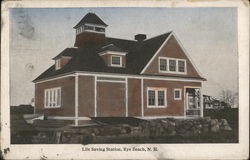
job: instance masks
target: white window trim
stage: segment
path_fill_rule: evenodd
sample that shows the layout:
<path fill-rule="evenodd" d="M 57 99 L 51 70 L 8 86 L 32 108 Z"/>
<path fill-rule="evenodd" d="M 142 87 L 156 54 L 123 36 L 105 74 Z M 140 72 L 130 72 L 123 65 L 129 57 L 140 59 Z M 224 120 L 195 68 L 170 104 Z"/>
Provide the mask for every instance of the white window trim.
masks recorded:
<path fill-rule="evenodd" d="M 161 88 L 151 87 L 147 87 L 147 108 L 166 108 L 167 106 L 167 88 Z M 148 97 L 149 99 L 148 91 L 151 90 L 155 91 L 155 105 L 149 105 L 149 101 Z M 164 99 L 165 105 L 163 106 L 159 106 L 158 103 L 158 91 L 164 91 Z"/>
<path fill-rule="evenodd" d="M 187 74 L 187 68 L 186 59 L 171 58 L 169 57 L 159 57 L 158 60 L 158 69 L 159 73 L 167 73 L 182 74 Z M 162 59 L 166 59 L 167 61 L 167 69 L 166 71 L 162 70 L 160 70 L 160 60 Z M 176 71 L 169 71 L 170 64 L 169 61 L 171 60 L 175 60 L 176 62 Z M 179 69 L 178 64 L 180 59 L 180 61 L 184 61 L 184 72 L 180 72 L 178 71 Z"/>
<path fill-rule="evenodd" d="M 87 32 L 91 32 L 103 34 L 106 32 L 106 27 L 104 26 L 92 24 L 87 23 L 77 28 L 76 29 L 76 33 L 77 35 L 86 31 Z M 84 25 L 90 26 L 95 28 L 94 29 L 95 30 L 85 29 L 84 29 Z M 97 27 L 104 28 L 104 32 L 97 31 L 96 32 L 95 27 Z"/>
<path fill-rule="evenodd" d="M 45 89 L 44 92 L 44 108 L 51 109 L 56 108 L 60 108 L 61 107 L 62 99 L 61 87 L 55 87 L 57 88 L 53 88 Z M 49 101 L 48 101 L 48 105 L 46 107 L 46 101 L 47 97 L 46 99 L 46 93 L 51 91 L 52 90 L 56 90 L 56 92 L 59 88 L 60 92 L 60 105 L 57 105 L 57 103 L 54 105 L 56 106 L 49 106 Z M 55 102 L 58 102 L 57 101 L 57 94 L 54 95 L 56 95 Z M 49 96 L 48 100 L 50 99 L 50 98 Z M 52 98 L 53 100 L 53 97 Z"/>
<path fill-rule="evenodd" d="M 60 59 L 56 59 L 55 62 L 55 69 L 57 70 L 61 68 L 60 63 Z"/>
<path fill-rule="evenodd" d="M 122 67 L 122 56 L 112 55 L 111 55 L 110 59 L 110 63 L 112 67 Z M 112 62 L 112 58 L 115 57 L 119 57 L 120 59 L 120 64 L 113 64 Z"/>
<path fill-rule="evenodd" d="M 174 91 L 174 100 L 182 100 L 182 89 L 180 88 L 175 88 Z M 178 98 L 175 97 L 175 91 L 180 91 L 180 97 Z"/>

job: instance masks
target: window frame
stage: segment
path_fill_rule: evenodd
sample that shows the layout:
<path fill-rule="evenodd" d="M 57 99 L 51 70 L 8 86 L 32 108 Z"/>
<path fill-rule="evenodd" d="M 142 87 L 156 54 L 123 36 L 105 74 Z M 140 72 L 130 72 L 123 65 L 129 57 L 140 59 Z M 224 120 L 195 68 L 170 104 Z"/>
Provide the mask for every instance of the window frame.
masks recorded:
<path fill-rule="evenodd" d="M 158 69 L 159 73 L 167 73 L 182 74 L 187 74 L 187 66 L 186 59 L 173 58 L 167 57 L 163 57 L 159 56 L 158 61 Z M 160 65 L 161 67 L 160 61 L 161 63 L 161 59 L 163 59 L 167 61 L 167 65 L 166 70 L 161 70 Z M 176 66 L 176 71 L 170 71 L 170 60 L 175 60 Z M 184 72 L 180 72 L 179 69 L 179 61 L 183 61 L 184 63 Z"/>
<path fill-rule="evenodd" d="M 175 100 L 182 100 L 182 89 L 180 88 L 175 88 L 174 90 L 174 94 L 173 92 L 174 96 L 173 95 L 174 99 Z M 179 91 L 180 98 L 179 96 L 179 98 L 175 97 L 175 91 Z"/>
<path fill-rule="evenodd" d="M 147 99 L 147 108 L 167 108 L 167 88 L 161 88 L 151 87 L 147 87 L 147 97 L 146 95 Z M 154 91 L 155 93 L 155 105 L 149 105 L 149 91 Z M 158 97 L 159 99 L 158 95 L 158 91 L 164 91 L 164 105 L 159 105 L 159 101 Z"/>
<path fill-rule="evenodd" d="M 44 91 L 44 108 L 48 109 L 59 108 L 61 107 L 62 102 L 62 98 L 61 87 L 54 87 L 56 88 L 52 88 L 46 89 Z M 59 98 L 58 96 L 58 90 L 60 94 Z M 55 106 L 51 105 L 51 104 L 55 103 Z M 59 104 L 58 102 L 59 100 Z"/>
<path fill-rule="evenodd" d="M 122 56 L 115 55 L 111 55 L 110 58 L 110 66 L 115 67 L 123 67 L 122 60 Z M 117 56 L 120 60 L 120 64 L 113 64 L 113 61 L 112 60 L 115 56 L 117 59 Z"/>

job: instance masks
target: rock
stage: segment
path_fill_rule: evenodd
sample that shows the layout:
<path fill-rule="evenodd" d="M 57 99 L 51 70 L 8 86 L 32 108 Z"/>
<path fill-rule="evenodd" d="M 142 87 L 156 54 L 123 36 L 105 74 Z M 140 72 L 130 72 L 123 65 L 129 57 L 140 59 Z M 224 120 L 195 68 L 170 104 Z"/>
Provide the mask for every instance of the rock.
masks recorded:
<path fill-rule="evenodd" d="M 211 128 L 211 131 L 214 132 L 218 132 L 220 129 L 218 124 L 215 125 L 214 124 Z"/>
<path fill-rule="evenodd" d="M 213 126 L 218 124 L 219 123 L 215 120 L 217 119 L 213 119 L 210 121 L 210 125 Z"/>
<path fill-rule="evenodd" d="M 223 130 L 227 131 L 231 131 L 233 129 L 229 126 L 227 125 L 223 127 Z"/>
<path fill-rule="evenodd" d="M 227 124 L 228 126 L 228 123 L 226 119 L 221 119 L 222 125 L 226 126 Z"/>

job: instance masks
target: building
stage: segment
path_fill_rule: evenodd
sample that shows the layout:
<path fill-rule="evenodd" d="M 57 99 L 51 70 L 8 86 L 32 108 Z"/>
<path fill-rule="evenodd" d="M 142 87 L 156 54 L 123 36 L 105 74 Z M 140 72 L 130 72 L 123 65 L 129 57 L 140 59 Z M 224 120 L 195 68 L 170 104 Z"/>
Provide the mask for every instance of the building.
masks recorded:
<path fill-rule="evenodd" d="M 76 36 L 75 43 L 73 48 L 67 48 L 53 58 L 55 64 L 49 68 L 34 80 L 35 86 L 35 113 L 40 114 L 44 114 L 53 119 L 72 120 L 77 126 L 79 121 L 87 119 L 90 117 L 131 117 L 148 118 L 171 117 L 195 117 L 203 116 L 202 96 L 201 91 L 202 83 L 205 79 L 200 75 L 178 39 L 173 31 L 166 33 L 147 39 L 146 35 L 142 34 L 135 35 L 135 40 L 129 40 L 106 37 L 105 30 L 108 25 L 101 20 L 95 13 L 88 13 L 74 28 L 76 31 Z"/>

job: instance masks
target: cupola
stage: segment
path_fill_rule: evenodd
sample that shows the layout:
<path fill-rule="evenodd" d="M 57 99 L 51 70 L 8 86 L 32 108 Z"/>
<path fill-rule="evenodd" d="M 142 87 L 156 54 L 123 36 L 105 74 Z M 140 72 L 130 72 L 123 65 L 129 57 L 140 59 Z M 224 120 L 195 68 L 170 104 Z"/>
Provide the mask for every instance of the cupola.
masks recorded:
<path fill-rule="evenodd" d="M 105 42 L 105 32 L 106 28 L 108 25 L 101 20 L 96 14 L 92 13 L 89 13 L 85 15 L 77 25 L 73 27 L 76 31 L 76 34 L 75 47 L 86 47 L 95 45 L 99 45 Z"/>

